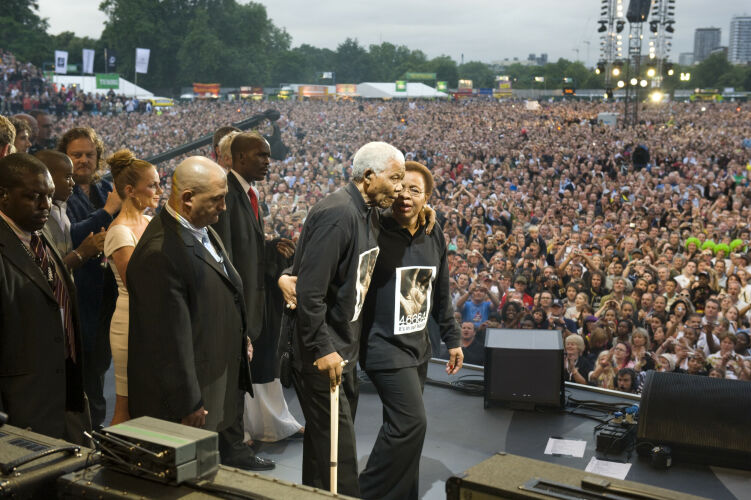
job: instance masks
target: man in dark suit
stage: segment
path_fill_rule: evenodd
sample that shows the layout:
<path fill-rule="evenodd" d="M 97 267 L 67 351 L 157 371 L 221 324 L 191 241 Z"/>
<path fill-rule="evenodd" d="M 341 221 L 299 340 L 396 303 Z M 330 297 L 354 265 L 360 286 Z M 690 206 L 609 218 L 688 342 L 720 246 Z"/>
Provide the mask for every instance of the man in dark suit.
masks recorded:
<path fill-rule="evenodd" d="M 273 383 L 276 372 L 276 349 L 280 333 L 269 328 L 266 322 L 266 295 L 265 284 L 267 275 L 272 276 L 273 283 L 278 278 L 282 268 L 287 266 L 294 251 L 294 244 L 288 240 L 266 242 L 263 229 L 263 214 L 259 212 L 257 191 L 250 183 L 265 179 L 269 167 L 270 149 L 267 140 L 254 132 L 236 135 L 232 141 L 232 169 L 227 175 L 226 211 L 219 215 L 219 220 L 213 227 L 226 245 L 228 257 L 242 279 L 250 340 L 253 344 L 253 360 L 250 366 L 254 384 L 254 398 L 259 396 L 257 384 Z M 275 466 L 270 460 L 250 459 L 251 449 L 245 444 L 242 419 L 243 406 L 238 409 L 238 420 L 232 428 L 225 431 L 225 436 L 233 445 L 239 456 L 245 454 L 247 458 L 230 460 L 232 466 L 253 470 L 269 470 Z M 273 257 L 278 250 L 288 261 L 278 266 Z M 265 394 L 264 387 L 260 387 L 260 394 Z"/>
<path fill-rule="evenodd" d="M 128 267 L 128 289 L 130 297 L 129 352 L 128 374 L 130 415 L 134 417 L 146 415 L 216 431 L 224 430 L 235 422 L 241 390 L 252 391 L 248 361 L 247 325 L 240 278 L 230 262 L 220 239 L 208 225 L 215 223 L 225 207 L 226 175 L 221 167 L 207 158 L 191 157 L 180 163 L 173 173 L 171 195 L 166 206 L 150 223 L 135 249 Z M 220 452 L 224 457 L 227 451 L 220 438 Z"/>
<path fill-rule="evenodd" d="M 48 235 L 40 232 L 47 221 L 54 191 L 54 183 L 44 164 L 33 156 L 19 153 L 10 155 L 0 160 L 0 410 L 9 413 L 9 423 L 22 428 L 30 427 L 33 431 L 79 443 L 83 442 L 82 428 L 71 428 L 71 412 L 87 414 L 83 390 L 80 331 L 75 288 L 69 274 Z"/>
<path fill-rule="evenodd" d="M 271 326 L 274 321 L 267 313 L 267 282 L 275 284 L 282 270 L 290 265 L 295 245 L 288 239 L 265 241 L 263 217 L 258 204 L 258 193 L 252 183 L 263 180 L 268 172 L 270 160 L 270 147 L 266 139 L 256 133 L 241 133 L 234 137 L 231 144 L 232 158 L 231 169 L 227 176 L 228 192 L 226 198 L 226 211 L 220 214 L 218 222 L 213 226 L 225 244 L 230 258 L 242 280 L 249 327 L 249 334 L 254 350 L 251 371 L 254 384 L 254 398 L 280 397 L 283 401 L 261 406 L 286 409 L 280 384 L 277 392 L 266 385 L 275 383 L 277 368 L 276 353 L 280 330 Z M 277 427 L 276 422 L 280 415 L 251 415 L 256 418 L 263 417 L 264 426 Z M 295 424 L 283 438 L 300 430 L 299 424 Z M 294 421 L 287 409 L 285 415 Z"/>

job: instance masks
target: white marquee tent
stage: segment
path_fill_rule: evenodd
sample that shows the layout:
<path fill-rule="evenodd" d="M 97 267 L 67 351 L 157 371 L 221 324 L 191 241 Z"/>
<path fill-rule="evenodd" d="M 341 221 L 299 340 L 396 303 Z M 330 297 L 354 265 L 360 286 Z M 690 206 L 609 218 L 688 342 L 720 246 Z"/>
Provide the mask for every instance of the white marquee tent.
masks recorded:
<path fill-rule="evenodd" d="M 77 86 L 87 93 L 98 94 L 106 94 L 110 89 L 96 89 L 96 76 L 63 75 L 53 75 L 53 82 L 59 86 L 63 85 L 68 89 L 73 85 Z M 137 86 L 131 82 L 119 77 L 119 89 L 113 89 L 116 94 L 128 96 L 134 96 L 140 98 L 149 98 L 155 95 L 144 88 Z"/>
<path fill-rule="evenodd" d="M 438 91 L 432 87 L 419 82 L 408 82 L 406 92 L 397 92 L 395 82 L 368 82 L 357 85 L 357 94 L 363 98 L 447 98 L 448 94 Z"/>

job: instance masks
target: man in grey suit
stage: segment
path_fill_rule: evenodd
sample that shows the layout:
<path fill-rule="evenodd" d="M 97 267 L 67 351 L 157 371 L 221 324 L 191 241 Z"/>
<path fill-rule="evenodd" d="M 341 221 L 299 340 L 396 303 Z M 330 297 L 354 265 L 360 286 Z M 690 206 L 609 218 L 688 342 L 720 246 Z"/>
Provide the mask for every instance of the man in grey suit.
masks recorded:
<path fill-rule="evenodd" d="M 0 410 L 9 413 L 9 424 L 83 444 L 82 427 L 72 428 L 70 416 L 74 413 L 87 414 L 83 390 L 80 333 L 75 287 L 69 273 L 48 234 L 40 231 L 48 219 L 55 185 L 44 164 L 31 155 L 18 153 L 0 159 Z"/>
<path fill-rule="evenodd" d="M 129 386 L 129 409 L 132 417 L 147 415 L 220 432 L 234 423 L 241 390 L 252 391 L 248 361 L 247 324 L 240 278 L 228 258 L 220 238 L 208 226 L 216 222 L 220 213 L 225 209 L 226 175 L 221 167 L 207 158 L 191 157 L 180 163 L 173 173 L 171 194 L 167 204 L 148 226 L 135 249 L 128 266 L 128 286 L 130 305 L 128 380 Z M 220 454 L 226 454 L 220 438 Z"/>

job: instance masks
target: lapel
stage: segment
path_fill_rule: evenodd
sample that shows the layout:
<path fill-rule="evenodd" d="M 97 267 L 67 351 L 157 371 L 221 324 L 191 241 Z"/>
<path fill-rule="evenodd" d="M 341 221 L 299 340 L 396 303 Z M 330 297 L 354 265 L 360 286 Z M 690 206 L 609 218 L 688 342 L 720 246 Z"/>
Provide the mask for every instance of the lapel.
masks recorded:
<path fill-rule="evenodd" d="M 203 245 L 202 243 L 198 242 L 194 235 L 184 227 L 164 209 L 160 214 L 164 227 L 168 228 L 177 233 L 185 246 L 192 248 L 193 254 L 212 268 L 229 284 L 235 289 L 241 289 L 233 278 L 237 278 L 236 272 L 230 263 L 220 239 L 211 227 L 207 228 L 209 232 L 209 236 L 223 260 L 224 264 L 218 263 Z"/>
<path fill-rule="evenodd" d="M 22 246 L 23 244 L 13 231 L 4 220 L 0 219 L 0 247 L 6 258 L 10 261 L 52 300 L 56 302 L 52 290 L 43 275 L 41 270 L 27 253 Z"/>
<path fill-rule="evenodd" d="M 229 190 L 232 190 L 246 214 L 247 218 L 250 222 L 250 226 L 263 238 L 263 234 L 262 221 L 260 217 L 261 213 L 260 205 L 259 208 L 259 218 L 256 218 L 254 213 L 247 193 L 243 189 L 234 172 L 227 175 L 228 177 Z"/>

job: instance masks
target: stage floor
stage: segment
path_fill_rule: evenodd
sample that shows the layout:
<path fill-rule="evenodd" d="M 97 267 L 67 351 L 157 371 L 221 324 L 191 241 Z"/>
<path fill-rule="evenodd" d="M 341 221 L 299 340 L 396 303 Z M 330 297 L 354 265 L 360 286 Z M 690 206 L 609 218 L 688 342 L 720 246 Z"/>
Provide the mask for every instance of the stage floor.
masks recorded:
<path fill-rule="evenodd" d="M 420 466 L 420 498 L 428 500 L 445 500 L 445 480 L 451 476 L 462 472 L 500 451 L 556 463 L 583 470 L 595 452 L 593 433 L 594 421 L 582 417 L 566 414 L 514 411 L 496 407 L 484 409 L 483 398 L 443 387 L 427 384 L 424 397 L 428 419 L 428 428 Z M 654 469 L 635 456 L 630 459 L 633 465 L 626 479 L 650 484 L 715 499 L 751 499 L 751 473 L 732 469 L 678 464 L 665 472 Z M 364 468 L 381 424 L 381 403 L 372 385 L 364 383 L 361 388 L 355 424 L 360 469 Z M 273 459 L 277 464 L 276 469 L 263 474 L 297 483 L 301 483 L 302 439 L 270 444 L 260 444 L 258 454 L 263 457 Z M 587 440 L 587 447 L 583 458 L 543 455 L 548 437 Z M 110 421 L 114 402 L 114 378 L 111 368 L 106 377 L 105 387 L 108 409 L 106 423 Z M 285 390 L 290 410 L 299 421 L 303 422 L 302 413 L 293 389 Z M 428 374 L 429 380 L 448 381 L 442 365 L 431 363 Z M 460 376 L 480 379 L 483 372 L 465 369 Z M 589 392 L 586 399 L 594 399 Z M 597 398 L 608 398 L 597 394 Z"/>

